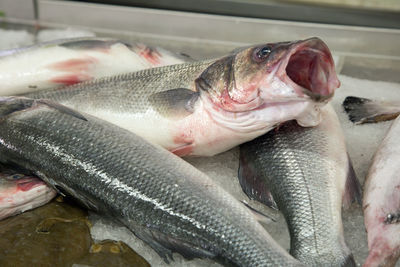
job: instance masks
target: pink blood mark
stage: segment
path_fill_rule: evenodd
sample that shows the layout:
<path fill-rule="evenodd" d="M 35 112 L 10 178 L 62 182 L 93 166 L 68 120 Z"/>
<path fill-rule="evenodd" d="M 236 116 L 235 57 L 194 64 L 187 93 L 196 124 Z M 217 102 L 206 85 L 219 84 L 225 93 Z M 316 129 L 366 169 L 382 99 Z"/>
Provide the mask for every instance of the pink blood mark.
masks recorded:
<path fill-rule="evenodd" d="M 71 59 L 51 64 L 47 67 L 50 69 L 61 71 L 76 72 L 88 71 L 91 65 L 98 63 L 98 60 L 92 57 L 85 57 L 87 58 L 77 59 Z"/>
<path fill-rule="evenodd" d="M 161 65 L 159 64 L 161 63 L 160 60 L 161 56 L 162 56 L 156 49 L 144 46 L 139 48 L 142 49 L 138 52 L 140 56 L 141 56 L 146 59 L 149 63 L 155 66 Z"/>
<path fill-rule="evenodd" d="M 173 138 L 173 142 L 177 145 L 181 145 L 178 147 L 170 149 L 170 151 L 180 157 L 182 157 L 188 155 L 192 153 L 194 148 L 193 144 L 192 131 L 190 130 L 188 131 L 184 131 L 179 134 Z"/>
<path fill-rule="evenodd" d="M 193 151 L 193 146 L 192 144 L 188 144 L 171 150 L 169 151 L 180 157 L 182 157 L 191 154 Z"/>
<path fill-rule="evenodd" d="M 78 75 L 74 74 L 69 74 L 71 75 L 66 75 L 58 76 L 54 78 L 51 79 L 50 82 L 60 84 L 67 85 L 71 85 L 92 79 L 92 76 L 88 75 L 84 75 L 82 74 Z"/>
<path fill-rule="evenodd" d="M 20 190 L 25 192 L 30 190 L 33 188 L 44 184 L 44 182 L 38 179 L 32 179 L 26 178 L 28 179 L 23 179 L 19 181 L 18 180 L 17 188 Z"/>

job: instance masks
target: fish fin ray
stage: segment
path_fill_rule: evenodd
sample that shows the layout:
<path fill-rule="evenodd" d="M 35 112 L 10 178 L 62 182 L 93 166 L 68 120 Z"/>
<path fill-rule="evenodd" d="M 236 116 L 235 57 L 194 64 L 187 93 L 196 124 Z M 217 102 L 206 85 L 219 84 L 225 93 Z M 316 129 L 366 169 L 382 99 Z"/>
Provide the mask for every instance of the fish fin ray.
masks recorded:
<path fill-rule="evenodd" d="M 170 150 L 170 152 L 175 154 L 176 155 L 180 157 L 183 157 L 188 155 L 192 153 L 194 148 L 193 144 L 191 143 L 189 143 L 174 149 Z"/>
<path fill-rule="evenodd" d="M 87 120 L 82 114 L 77 111 L 53 101 L 45 99 L 40 99 L 35 101 L 39 104 L 43 104 L 55 109 L 61 112 L 72 116 L 82 120 L 87 121 Z"/>
<path fill-rule="evenodd" d="M 118 43 L 122 43 L 121 41 L 110 39 L 102 39 L 89 38 L 85 39 L 67 40 L 66 41 L 58 44 L 60 46 L 72 49 L 79 50 L 83 50 L 102 49 L 109 49 L 111 45 Z"/>
<path fill-rule="evenodd" d="M 400 113 L 400 103 L 379 101 L 370 99 L 351 96 L 347 96 L 342 105 L 348 116 L 349 120 L 356 124 L 373 123 L 395 119 Z"/>
<path fill-rule="evenodd" d="M 15 112 L 22 111 L 31 108 L 33 108 L 38 105 L 43 104 L 55 109 L 63 113 L 68 114 L 80 119 L 87 121 L 87 120 L 83 115 L 76 111 L 60 104 L 46 99 L 39 99 L 37 100 L 24 97 L 0 97 L 0 118 L 11 114 Z"/>
<path fill-rule="evenodd" d="M 243 203 L 245 207 L 249 209 L 250 211 L 254 216 L 258 222 L 263 223 L 270 223 L 271 221 L 276 222 L 277 220 L 277 219 L 270 215 L 264 213 L 253 207 L 245 201 L 243 199 L 241 202 Z"/>
<path fill-rule="evenodd" d="M 238 172 L 238 176 L 241 187 L 245 194 L 250 198 L 258 201 L 264 204 L 273 209 L 278 210 L 278 207 L 270 191 L 260 175 L 257 172 L 252 163 L 246 160 L 242 153 L 240 153 L 240 160 Z"/>
<path fill-rule="evenodd" d="M 144 241 L 155 250 L 166 263 L 169 263 L 170 260 L 173 260 L 172 252 L 177 252 L 187 259 L 200 258 L 214 258 L 216 255 L 204 249 L 196 247 L 172 237 L 167 236 L 164 234 L 156 230 L 151 230 L 147 228 L 143 227 L 134 227 L 134 234 Z"/>
<path fill-rule="evenodd" d="M 360 183 L 358 179 L 354 170 L 352 162 L 348 154 L 348 168 L 347 177 L 345 185 L 345 191 L 343 197 L 343 206 L 345 209 L 349 208 L 351 204 L 355 202 L 360 205 L 361 205 L 362 199 L 361 201 L 361 196 L 362 192 Z"/>
<path fill-rule="evenodd" d="M 194 112 L 194 106 L 199 97 L 199 93 L 185 88 L 178 88 L 156 93 L 149 96 L 149 101 L 155 110 L 164 116 L 169 117 L 180 118 L 188 116 Z"/>

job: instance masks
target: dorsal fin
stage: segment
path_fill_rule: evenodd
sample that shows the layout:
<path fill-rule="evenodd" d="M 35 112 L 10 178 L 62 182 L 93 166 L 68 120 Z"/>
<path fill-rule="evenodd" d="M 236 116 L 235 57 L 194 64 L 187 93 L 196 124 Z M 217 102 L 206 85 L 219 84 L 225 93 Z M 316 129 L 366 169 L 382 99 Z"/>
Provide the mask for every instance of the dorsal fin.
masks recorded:
<path fill-rule="evenodd" d="M 82 120 L 87 121 L 87 120 L 82 114 L 77 111 L 53 101 L 45 99 L 36 100 L 37 105 L 38 104 L 43 104 L 55 109 L 61 112 L 75 117 Z"/>
<path fill-rule="evenodd" d="M 76 111 L 72 109 L 55 102 L 45 99 L 38 99 L 38 100 L 22 97 L 0 97 L 0 118 L 4 117 L 11 114 L 15 112 L 26 110 L 42 104 L 55 109 L 63 113 L 68 114 L 77 118 L 87 121 L 87 120 L 83 115 Z"/>

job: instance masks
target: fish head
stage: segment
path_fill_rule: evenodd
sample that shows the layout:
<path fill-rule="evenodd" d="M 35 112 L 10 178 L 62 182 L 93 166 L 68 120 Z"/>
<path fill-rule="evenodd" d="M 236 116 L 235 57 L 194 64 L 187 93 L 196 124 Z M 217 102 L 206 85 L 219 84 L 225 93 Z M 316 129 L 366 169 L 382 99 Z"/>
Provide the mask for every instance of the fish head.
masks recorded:
<path fill-rule="evenodd" d="M 328 102 L 332 97 L 336 88 L 340 86 L 335 70 L 333 58 L 326 44 L 317 37 L 304 40 L 289 42 L 269 43 L 241 49 L 214 62 L 202 73 L 196 81 L 196 89 L 202 94 L 207 96 L 209 101 L 213 103 L 214 107 L 229 112 L 237 113 L 264 110 L 266 116 L 274 116 L 274 112 L 280 114 L 275 114 L 278 120 L 273 123 L 277 123 L 296 118 L 302 126 L 315 126 L 320 122 L 319 107 Z M 283 109 L 287 110 L 287 116 L 282 116 Z"/>

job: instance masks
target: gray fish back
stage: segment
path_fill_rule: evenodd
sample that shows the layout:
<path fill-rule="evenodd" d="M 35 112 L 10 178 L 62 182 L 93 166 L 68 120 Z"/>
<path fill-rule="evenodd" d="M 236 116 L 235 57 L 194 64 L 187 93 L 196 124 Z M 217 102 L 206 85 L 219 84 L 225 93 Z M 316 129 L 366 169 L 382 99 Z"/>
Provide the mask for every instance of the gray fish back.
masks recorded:
<path fill-rule="evenodd" d="M 293 121 L 285 124 L 263 136 L 241 146 L 241 158 L 245 158 L 247 162 L 251 162 L 252 167 L 265 186 L 257 195 L 271 193 L 279 208 L 283 213 L 287 221 L 291 238 L 291 253 L 294 257 L 311 266 L 343 266 L 352 256 L 343 241 L 340 208 L 337 210 L 336 202 L 341 196 L 334 185 L 336 177 L 334 167 L 329 160 L 329 136 L 317 128 L 304 128 L 299 126 Z M 247 181 L 242 177 L 241 185 L 247 187 Z"/>

